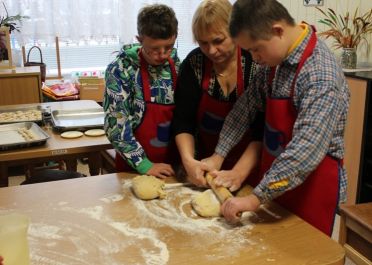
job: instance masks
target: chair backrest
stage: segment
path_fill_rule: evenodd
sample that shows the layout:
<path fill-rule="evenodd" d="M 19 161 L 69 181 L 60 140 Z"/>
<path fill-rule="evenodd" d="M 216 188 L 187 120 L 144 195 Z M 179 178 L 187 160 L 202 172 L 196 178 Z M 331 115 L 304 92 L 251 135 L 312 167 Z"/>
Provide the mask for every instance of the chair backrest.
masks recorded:
<path fill-rule="evenodd" d="M 21 183 L 21 185 L 39 183 L 46 182 L 55 181 L 74 178 L 86 177 L 87 176 L 83 174 L 78 172 L 62 170 L 44 169 L 35 172 L 35 174 L 30 176 L 30 177 Z"/>

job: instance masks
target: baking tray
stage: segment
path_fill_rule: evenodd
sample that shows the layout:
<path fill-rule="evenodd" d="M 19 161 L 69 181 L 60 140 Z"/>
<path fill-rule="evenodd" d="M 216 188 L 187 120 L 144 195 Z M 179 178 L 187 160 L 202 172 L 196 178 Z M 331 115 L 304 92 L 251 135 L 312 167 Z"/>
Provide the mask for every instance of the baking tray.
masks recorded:
<path fill-rule="evenodd" d="M 42 108 L 39 104 L 34 106 L 15 108 L 0 108 L 0 125 L 2 124 L 6 124 L 22 122 L 34 122 L 40 125 L 42 124 Z M 30 112 L 33 111 L 40 112 L 40 115 L 37 117 L 33 117 L 27 118 L 27 114 L 26 113 Z M 7 116 L 14 119 L 9 120 L 5 120 L 6 115 Z"/>
<path fill-rule="evenodd" d="M 49 135 L 40 128 L 36 123 L 32 122 L 22 122 L 20 123 L 15 123 L 3 125 L 0 125 L 0 149 L 1 151 L 13 149 L 23 148 L 33 146 L 44 145 L 49 137 Z"/>
<path fill-rule="evenodd" d="M 60 132 L 71 130 L 76 130 L 83 131 L 94 128 L 103 128 L 104 124 L 104 113 L 103 108 L 95 108 L 93 109 L 86 109 L 80 110 L 82 109 L 70 110 L 53 110 L 51 115 L 53 128 Z"/>

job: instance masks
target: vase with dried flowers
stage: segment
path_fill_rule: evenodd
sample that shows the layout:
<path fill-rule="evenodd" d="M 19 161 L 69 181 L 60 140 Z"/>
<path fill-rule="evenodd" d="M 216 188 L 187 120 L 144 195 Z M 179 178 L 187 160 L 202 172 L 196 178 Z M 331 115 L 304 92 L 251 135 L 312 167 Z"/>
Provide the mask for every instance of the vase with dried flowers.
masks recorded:
<path fill-rule="evenodd" d="M 326 39 L 331 38 L 334 40 L 333 47 L 337 49 L 343 49 L 341 55 L 341 64 L 343 68 L 356 68 L 357 60 L 357 56 L 356 51 L 359 45 L 364 41 L 367 46 L 367 53 L 369 53 L 368 36 L 372 31 L 372 8 L 360 16 L 357 7 L 352 17 L 348 10 L 345 15 L 336 14 L 336 12 L 331 8 L 329 8 L 325 11 L 317 7 L 316 8 L 321 12 L 324 17 L 318 21 L 328 27 L 328 29 L 317 34 L 326 38 Z"/>

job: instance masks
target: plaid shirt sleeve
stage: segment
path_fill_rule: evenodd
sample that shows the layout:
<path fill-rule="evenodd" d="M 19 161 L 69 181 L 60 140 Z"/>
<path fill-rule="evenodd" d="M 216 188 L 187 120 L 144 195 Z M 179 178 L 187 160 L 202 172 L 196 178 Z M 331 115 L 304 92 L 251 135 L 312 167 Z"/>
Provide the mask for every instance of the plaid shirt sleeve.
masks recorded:
<path fill-rule="evenodd" d="M 264 96 L 262 88 L 265 86 L 265 81 L 266 72 L 264 68 L 257 66 L 257 70 L 248 87 L 235 103 L 233 108 L 226 118 L 222 129 L 220 133 L 219 140 L 215 150 L 216 153 L 224 157 L 226 157 L 230 150 L 239 142 L 246 131 L 253 123 L 258 111 L 263 111 Z"/>

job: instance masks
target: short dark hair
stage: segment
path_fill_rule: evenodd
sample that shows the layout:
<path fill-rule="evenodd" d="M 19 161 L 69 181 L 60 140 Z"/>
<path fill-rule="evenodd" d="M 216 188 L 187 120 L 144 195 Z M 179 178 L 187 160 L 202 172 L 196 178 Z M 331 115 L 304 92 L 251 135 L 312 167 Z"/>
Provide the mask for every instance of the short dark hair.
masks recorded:
<path fill-rule="evenodd" d="M 150 37 L 154 39 L 167 39 L 173 36 L 177 36 L 178 28 L 178 22 L 173 9 L 165 5 L 161 4 L 154 4 L 145 7 L 141 9 L 138 15 L 137 20 L 137 29 L 139 36 L 146 36 Z"/>
<path fill-rule="evenodd" d="M 295 25 L 295 21 L 291 16 L 286 8 L 282 4 L 275 0 L 238 0 L 234 3 L 229 25 L 229 30 L 232 37 L 236 37 L 242 31 L 246 31 L 252 40 L 263 39 L 268 39 L 272 34 L 271 30 L 272 26 L 275 22 L 284 21 L 290 25 Z"/>

